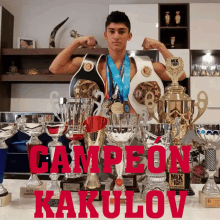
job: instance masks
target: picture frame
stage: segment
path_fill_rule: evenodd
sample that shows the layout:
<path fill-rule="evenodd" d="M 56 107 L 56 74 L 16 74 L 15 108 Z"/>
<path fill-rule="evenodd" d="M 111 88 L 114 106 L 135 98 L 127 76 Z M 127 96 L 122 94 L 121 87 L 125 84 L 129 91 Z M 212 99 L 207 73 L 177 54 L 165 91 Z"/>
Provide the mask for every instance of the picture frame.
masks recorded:
<path fill-rule="evenodd" d="M 35 39 L 22 37 L 18 37 L 18 48 L 21 49 L 31 49 L 35 48 Z"/>

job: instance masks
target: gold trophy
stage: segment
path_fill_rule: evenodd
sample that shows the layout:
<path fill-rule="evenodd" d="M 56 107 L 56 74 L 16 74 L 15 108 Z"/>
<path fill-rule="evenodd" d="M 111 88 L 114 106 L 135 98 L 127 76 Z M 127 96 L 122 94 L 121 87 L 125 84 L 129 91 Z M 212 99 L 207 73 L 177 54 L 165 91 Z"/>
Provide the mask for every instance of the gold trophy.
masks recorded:
<path fill-rule="evenodd" d="M 99 146 L 99 157 L 104 143 L 105 133 L 105 127 L 107 123 L 107 119 L 105 117 L 99 116 L 90 116 L 83 122 L 84 128 L 84 137 L 85 145 L 87 152 L 87 156 L 90 146 Z M 101 191 L 105 190 L 105 185 L 101 185 L 97 174 L 90 171 L 91 167 L 92 160 L 90 159 L 87 175 L 87 178 L 81 190 L 85 190 L 88 191 L 87 196 L 88 199 L 89 197 L 90 191 L 98 191 L 98 195 L 95 199 L 96 201 L 100 201 L 102 200 Z"/>
<path fill-rule="evenodd" d="M 157 122 L 162 123 L 169 123 L 174 124 L 178 123 L 180 127 L 180 133 L 176 136 L 177 130 L 176 126 L 172 129 L 173 145 L 178 147 L 181 154 L 181 145 L 180 140 L 183 139 L 188 130 L 188 129 L 192 129 L 192 125 L 198 118 L 202 116 L 207 107 L 208 103 L 208 98 L 206 92 L 202 91 L 197 95 L 198 101 L 197 103 L 188 96 L 185 92 L 185 88 L 179 85 L 178 80 L 184 71 L 184 66 L 182 58 L 178 57 L 172 57 L 167 59 L 166 64 L 166 69 L 167 75 L 172 79 L 172 84 L 166 88 L 164 96 L 159 99 L 157 103 L 155 101 L 154 94 L 150 91 L 146 94 L 145 99 L 145 104 L 149 112 L 149 115 L 154 118 Z M 167 176 L 167 180 L 170 186 L 170 190 L 175 190 L 178 196 L 180 190 L 187 190 L 188 195 L 195 195 L 190 185 L 190 173 L 183 173 L 178 163 L 177 165 L 178 169 L 178 173 L 169 173 L 171 161 L 169 156 L 166 167 Z M 194 120 L 193 119 L 194 109 L 195 105 L 198 109 L 198 114 Z M 154 110 L 157 105 L 158 120 L 155 115 Z M 201 98 L 202 93 L 206 98 Z M 201 109 L 201 103 L 203 107 Z"/>

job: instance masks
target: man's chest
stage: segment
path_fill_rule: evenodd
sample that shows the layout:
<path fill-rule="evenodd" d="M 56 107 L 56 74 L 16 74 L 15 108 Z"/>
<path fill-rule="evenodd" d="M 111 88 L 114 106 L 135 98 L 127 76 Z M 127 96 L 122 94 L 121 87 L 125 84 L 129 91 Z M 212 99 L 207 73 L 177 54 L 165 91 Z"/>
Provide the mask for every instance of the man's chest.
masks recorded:
<path fill-rule="evenodd" d="M 98 69 L 99 73 L 104 81 L 105 83 L 106 79 L 106 61 L 100 61 L 98 65 Z M 131 62 L 130 63 L 130 80 L 132 80 L 135 75 L 137 70 L 136 71 L 136 67 L 135 63 Z"/>

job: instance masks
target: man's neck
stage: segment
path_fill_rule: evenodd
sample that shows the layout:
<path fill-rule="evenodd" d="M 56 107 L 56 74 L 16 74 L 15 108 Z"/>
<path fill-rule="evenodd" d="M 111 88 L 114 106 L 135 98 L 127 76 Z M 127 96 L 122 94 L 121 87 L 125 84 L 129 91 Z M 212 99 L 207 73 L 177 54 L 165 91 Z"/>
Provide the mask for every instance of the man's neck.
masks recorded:
<path fill-rule="evenodd" d="M 119 68 L 123 61 L 125 56 L 126 50 L 127 49 L 125 49 L 118 51 L 114 51 L 110 49 L 112 48 L 107 49 L 109 50 L 109 54 L 113 60 L 117 68 Z"/>

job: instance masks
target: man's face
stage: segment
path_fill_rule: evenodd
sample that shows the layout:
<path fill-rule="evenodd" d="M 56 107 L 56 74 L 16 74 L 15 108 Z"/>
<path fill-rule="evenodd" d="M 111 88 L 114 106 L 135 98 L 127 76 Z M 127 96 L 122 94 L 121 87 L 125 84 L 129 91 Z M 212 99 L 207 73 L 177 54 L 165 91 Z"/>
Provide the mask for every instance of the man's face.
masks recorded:
<path fill-rule="evenodd" d="M 133 34 L 129 33 L 129 29 L 124 24 L 120 23 L 110 23 L 110 24 L 107 28 L 104 34 L 105 38 L 108 43 L 108 45 L 111 49 L 116 51 L 121 50 L 125 48 L 126 48 L 127 41 L 131 41 L 130 40 Z"/>

